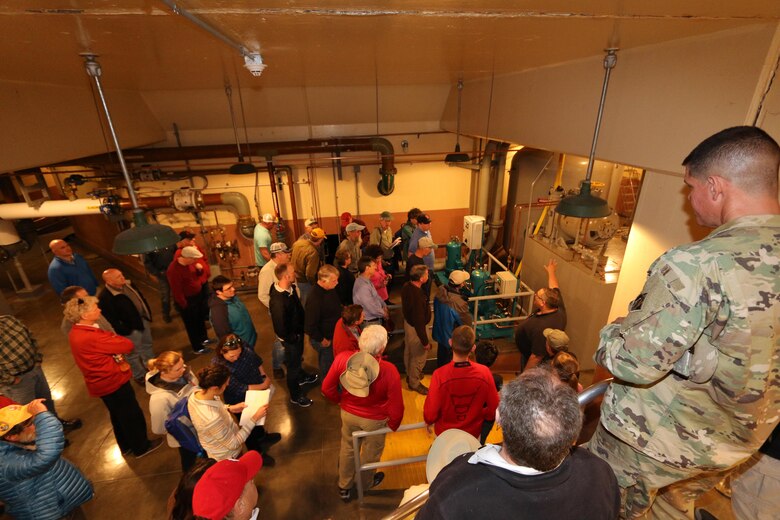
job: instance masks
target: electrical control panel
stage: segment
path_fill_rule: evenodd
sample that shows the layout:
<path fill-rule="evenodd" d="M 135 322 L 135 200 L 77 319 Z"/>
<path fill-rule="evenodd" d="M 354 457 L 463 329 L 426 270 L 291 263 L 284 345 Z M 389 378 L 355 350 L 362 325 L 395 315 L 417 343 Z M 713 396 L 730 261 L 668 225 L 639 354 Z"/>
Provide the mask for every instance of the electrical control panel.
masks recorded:
<path fill-rule="evenodd" d="M 485 223 L 485 218 L 477 215 L 469 215 L 464 216 L 463 233 L 463 243 L 473 250 L 481 249 L 483 240 Z"/>
<path fill-rule="evenodd" d="M 508 271 L 500 271 L 496 273 L 496 282 L 495 287 L 496 293 L 502 295 L 517 293 L 518 280 L 512 272 Z"/>

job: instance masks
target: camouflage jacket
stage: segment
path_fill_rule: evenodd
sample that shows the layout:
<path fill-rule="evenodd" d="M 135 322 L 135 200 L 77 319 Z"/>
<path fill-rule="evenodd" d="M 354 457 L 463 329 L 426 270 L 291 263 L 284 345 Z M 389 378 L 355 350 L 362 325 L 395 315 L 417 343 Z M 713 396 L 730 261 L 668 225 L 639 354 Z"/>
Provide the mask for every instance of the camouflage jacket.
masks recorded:
<path fill-rule="evenodd" d="M 773 430 L 780 417 L 780 215 L 740 217 L 719 227 L 703 240 L 672 249 L 657 259 L 651 267 L 642 294 L 630 305 L 630 312 L 622 322 L 608 325 L 600 333 L 600 344 L 594 359 L 622 381 L 612 384 L 602 404 L 602 423 L 610 432 L 642 453 L 666 464 L 679 468 L 719 469 L 732 466 L 754 453 Z M 693 345 L 695 353 L 690 378 L 682 377 L 674 365 Z"/>

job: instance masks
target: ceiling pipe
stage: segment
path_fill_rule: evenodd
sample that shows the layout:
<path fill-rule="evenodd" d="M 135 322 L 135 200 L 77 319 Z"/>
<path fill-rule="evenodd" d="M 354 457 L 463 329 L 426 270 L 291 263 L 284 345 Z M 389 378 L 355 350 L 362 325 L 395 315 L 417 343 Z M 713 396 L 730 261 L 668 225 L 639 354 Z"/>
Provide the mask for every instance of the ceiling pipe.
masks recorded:
<path fill-rule="evenodd" d="M 396 173 L 394 149 L 391 143 L 386 139 L 378 137 L 369 138 L 343 138 L 250 144 L 251 155 L 265 157 L 268 162 L 274 157 L 284 155 L 330 154 L 335 152 L 374 151 L 380 154 L 381 164 L 379 171 L 381 178 L 378 188 L 382 195 L 389 195 L 394 190 L 394 177 Z M 146 164 L 163 162 L 200 160 L 235 156 L 235 144 L 228 145 L 210 145 L 185 147 L 147 148 L 139 148 L 123 150 L 124 158 L 129 162 Z M 74 165 L 79 165 L 100 167 L 106 164 L 115 164 L 117 154 L 113 153 L 100 154 L 51 165 L 52 167 Z"/>
<path fill-rule="evenodd" d="M 119 199 L 119 207 L 125 211 L 132 211 L 136 207 L 139 211 L 172 208 L 180 212 L 198 211 L 222 206 L 231 208 L 238 216 L 238 228 L 241 236 L 252 240 L 255 222 L 251 214 L 249 202 L 241 192 L 225 192 L 213 194 L 203 194 L 200 190 L 183 189 L 166 196 L 142 197 L 136 199 L 136 205 L 128 198 Z M 102 214 L 104 205 L 99 199 L 88 198 L 72 200 L 46 200 L 37 207 L 32 207 L 25 203 L 0 204 L 0 219 L 11 220 L 15 219 L 66 216 L 76 216 Z"/>
<path fill-rule="evenodd" d="M 491 140 L 486 144 L 479 168 L 477 188 L 477 202 L 475 214 L 487 218 L 488 214 L 490 173 L 491 166 L 493 159 L 493 155 L 497 148 L 497 142 Z"/>
<path fill-rule="evenodd" d="M 504 180 L 506 168 L 507 151 L 509 147 L 509 143 L 498 143 L 496 152 L 497 154 L 497 163 L 495 167 L 496 177 L 496 181 L 493 196 L 493 206 L 490 214 L 489 229 L 489 234 L 483 246 L 485 250 L 490 251 L 495 244 L 498 236 L 498 231 L 503 227 L 502 211 L 501 213 Z"/>

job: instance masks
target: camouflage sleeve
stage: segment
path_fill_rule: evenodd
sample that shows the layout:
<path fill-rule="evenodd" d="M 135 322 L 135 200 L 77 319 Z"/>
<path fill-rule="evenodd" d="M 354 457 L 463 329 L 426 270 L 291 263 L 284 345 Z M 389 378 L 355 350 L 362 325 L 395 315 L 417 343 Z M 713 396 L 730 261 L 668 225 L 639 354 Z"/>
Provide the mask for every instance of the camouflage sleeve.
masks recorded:
<path fill-rule="evenodd" d="M 629 383 L 642 384 L 652 383 L 664 377 L 689 347 L 696 343 L 703 331 L 708 313 L 708 302 L 712 301 L 707 288 L 709 284 L 703 283 L 700 271 L 694 270 L 690 273 L 662 257 L 651 269 L 648 279 L 640 295 L 632 302 L 629 313 L 621 322 L 608 325 L 600 332 L 600 345 L 594 357 L 595 361 L 606 368 L 616 377 Z"/>

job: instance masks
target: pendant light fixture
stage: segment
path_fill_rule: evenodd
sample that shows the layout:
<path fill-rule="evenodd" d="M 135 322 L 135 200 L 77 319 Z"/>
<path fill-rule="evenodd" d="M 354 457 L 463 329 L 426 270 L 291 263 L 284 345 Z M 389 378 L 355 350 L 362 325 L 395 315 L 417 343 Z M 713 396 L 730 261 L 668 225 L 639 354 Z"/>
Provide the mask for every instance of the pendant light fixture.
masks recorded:
<path fill-rule="evenodd" d="M 245 174 L 256 174 L 258 169 L 250 162 L 245 162 L 238 134 L 237 126 L 234 113 L 232 97 L 232 89 L 230 84 L 226 84 L 225 91 L 229 105 L 230 116 L 238 153 L 238 162 L 229 167 L 229 173 L 238 175 Z"/>
<path fill-rule="evenodd" d="M 617 59 L 617 48 L 607 48 L 603 64 L 605 71 L 601 95 L 590 153 L 587 166 L 586 176 L 580 187 L 580 194 L 563 198 L 556 208 L 556 212 L 562 215 L 583 218 L 598 218 L 608 216 L 610 211 L 607 201 L 591 194 L 591 180 L 595 154 L 611 70 L 615 67 Z"/>
<path fill-rule="evenodd" d="M 461 163 L 470 161 L 470 157 L 466 154 L 461 152 L 459 141 L 460 133 L 461 111 L 462 92 L 463 86 L 463 80 L 459 78 L 457 85 L 458 92 L 457 119 L 456 144 L 454 152 L 446 155 L 444 159 L 445 163 Z"/>
<path fill-rule="evenodd" d="M 158 250 L 176 244 L 180 239 L 179 235 L 169 226 L 148 223 L 144 211 L 139 208 L 135 192 L 132 183 L 105 98 L 100 78 L 102 71 L 96 55 L 89 53 L 80 54 L 85 60 L 86 72 L 94 81 L 114 144 L 116 151 L 127 186 L 128 194 L 133 207 L 132 214 L 135 226 L 119 233 L 115 238 L 113 246 L 113 252 L 120 255 L 143 254 Z"/>

